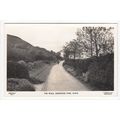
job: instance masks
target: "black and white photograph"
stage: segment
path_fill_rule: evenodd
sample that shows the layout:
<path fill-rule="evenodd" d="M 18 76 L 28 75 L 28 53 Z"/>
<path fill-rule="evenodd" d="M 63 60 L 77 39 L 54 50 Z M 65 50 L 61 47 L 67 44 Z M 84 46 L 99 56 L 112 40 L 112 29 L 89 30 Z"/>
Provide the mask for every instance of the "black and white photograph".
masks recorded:
<path fill-rule="evenodd" d="M 114 91 L 115 87 L 114 74 L 114 44 L 116 39 L 115 34 L 116 24 L 93 24 L 71 23 L 6 23 L 5 26 L 6 38 L 7 60 L 6 64 L 7 68 L 7 74 L 6 87 L 7 91 L 31 92 L 36 91 L 80 91 L 78 92 L 87 91 Z"/>
<path fill-rule="evenodd" d="M 18 0 L 1 0 L 0 3 L 0 73 L 0 118 L 4 120 L 28 120 L 101 120 L 120 120 L 120 46 L 120 0 Z"/>

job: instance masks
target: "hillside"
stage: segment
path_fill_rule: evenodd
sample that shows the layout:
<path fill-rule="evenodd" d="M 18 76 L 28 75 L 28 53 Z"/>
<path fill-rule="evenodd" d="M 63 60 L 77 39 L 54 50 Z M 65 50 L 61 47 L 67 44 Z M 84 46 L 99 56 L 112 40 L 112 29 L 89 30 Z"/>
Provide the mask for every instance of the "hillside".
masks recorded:
<path fill-rule="evenodd" d="M 11 35 L 7 35 L 7 60 L 8 58 L 7 65 L 7 90 L 10 91 L 35 91 L 34 84 L 40 84 L 46 81 L 47 78 L 51 69 L 57 58 L 57 53 L 54 53 L 56 52 L 46 50 L 45 48 L 35 47 L 27 42 L 16 36 Z"/>
<path fill-rule="evenodd" d="M 8 60 L 17 61 L 21 60 L 28 61 L 42 60 L 49 59 L 47 60 L 51 60 L 55 59 L 55 53 L 53 52 L 51 52 L 43 48 L 37 47 L 35 47 L 25 41 L 20 38 L 16 36 L 11 35 L 7 35 L 7 58 Z"/>

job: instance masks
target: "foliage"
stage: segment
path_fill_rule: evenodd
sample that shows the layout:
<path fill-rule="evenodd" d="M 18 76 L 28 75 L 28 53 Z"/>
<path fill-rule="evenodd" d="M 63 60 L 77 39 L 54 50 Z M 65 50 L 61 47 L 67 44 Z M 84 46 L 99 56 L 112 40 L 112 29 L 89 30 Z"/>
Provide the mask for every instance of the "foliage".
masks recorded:
<path fill-rule="evenodd" d="M 26 79 L 10 78 L 8 78 L 7 81 L 7 90 L 10 91 L 35 91 L 35 89 L 31 83 Z"/>
<path fill-rule="evenodd" d="M 9 62 L 8 60 L 7 65 L 7 78 L 24 78 L 28 79 L 29 77 L 29 73 L 27 67 L 26 67 L 23 65 L 19 63 L 15 62 Z"/>
<path fill-rule="evenodd" d="M 115 28 L 109 27 L 81 27 L 83 28 L 79 28 L 76 33 L 77 37 L 78 38 L 74 39 L 68 43 L 63 47 L 64 55 L 66 59 L 71 59 L 71 55 L 73 60 L 74 59 L 78 58 L 78 59 L 82 58 L 95 56 L 97 57 L 101 55 L 105 55 L 109 53 L 113 53 L 113 47 L 114 43 L 113 30 Z"/>
<path fill-rule="evenodd" d="M 107 55 L 96 57 L 89 58 L 82 60 L 84 59 L 75 60 L 75 61 L 71 59 L 65 61 L 63 65 L 68 65 L 72 67 L 76 71 L 77 75 L 82 75 L 82 73 L 86 73 L 86 72 L 90 73 L 88 75 L 88 82 L 90 85 L 95 87 L 97 91 L 98 90 L 114 90 L 114 54 L 107 54 Z"/>
<path fill-rule="evenodd" d="M 60 57 L 60 53 L 58 53 L 60 52 L 56 53 L 53 51 L 49 51 L 43 48 L 33 46 L 20 38 L 12 35 L 7 35 L 7 60 L 10 61 L 17 61 L 15 62 L 22 60 L 24 60 L 26 62 L 31 62 L 39 60 L 44 60 L 42 61 L 46 60 L 53 61 L 57 59 L 58 59 L 62 58 Z"/>

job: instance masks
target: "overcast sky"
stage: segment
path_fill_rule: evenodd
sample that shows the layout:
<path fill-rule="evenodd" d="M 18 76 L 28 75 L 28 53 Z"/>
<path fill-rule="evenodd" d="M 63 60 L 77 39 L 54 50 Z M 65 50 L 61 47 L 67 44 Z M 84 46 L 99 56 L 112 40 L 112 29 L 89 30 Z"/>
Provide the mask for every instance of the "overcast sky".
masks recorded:
<path fill-rule="evenodd" d="M 17 36 L 26 41 L 34 46 L 38 46 L 44 48 L 46 48 L 48 50 L 52 50 L 56 52 L 62 50 L 63 46 L 67 42 L 71 41 L 72 39 L 76 39 L 76 34 L 75 34 L 78 28 L 80 28 L 84 26 L 102 26 L 107 27 L 111 25 L 107 24 L 76 24 L 5 24 L 5 30 L 7 34 L 9 34 Z M 113 26 L 115 26 L 114 23 Z"/>
<path fill-rule="evenodd" d="M 65 43 L 71 40 L 76 38 L 76 34 L 75 34 L 77 30 L 80 26 L 78 23 L 78 25 L 76 24 L 6 24 L 5 27 L 6 33 L 9 34 L 17 36 L 26 41 L 35 46 L 40 46 L 38 47 L 46 48 L 48 50 L 52 50 L 56 52 L 60 51 Z"/>

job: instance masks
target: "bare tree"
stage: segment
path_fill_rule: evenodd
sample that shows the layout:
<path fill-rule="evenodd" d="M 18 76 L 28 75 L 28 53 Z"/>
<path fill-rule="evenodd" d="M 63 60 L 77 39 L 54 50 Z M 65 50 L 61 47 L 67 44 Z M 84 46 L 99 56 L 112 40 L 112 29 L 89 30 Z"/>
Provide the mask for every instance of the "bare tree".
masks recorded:
<path fill-rule="evenodd" d="M 80 28 L 78 32 L 77 33 L 77 37 L 78 35 L 77 39 L 78 39 L 80 43 L 81 40 L 85 51 L 88 51 L 86 52 L 90 51 L 91 57 L 94 55 L 98 57 L 101 52 L 104 54 L 109 52 L 113 51 L 113 45 L 114 39 L 112 31 L 110 31 L 114 28 L 108 27 L 110 28 L 102 27 L 83 27 L 81 30 Z"/>
<path fill-rule="evenodd" d="M 114 40 L 113 31 L 112 33 L 113 28 L 109 27 L 81 27 L 83 28 L 79 28 L 76 33 L 77 37 L 77 39 L 74 39 L 72 40 L 64 46 L 63 50 L 65 54 L 65 57 L 69 59 L 72 54 L 73 57 L 75 61 L 76 57 L 76 56 L 80 55 L 79 56 L 80 59 L 81 55 L 86 56 L 95 56 L 97 57 L 102 54 L 112 53 L 113 51 Z"/>

